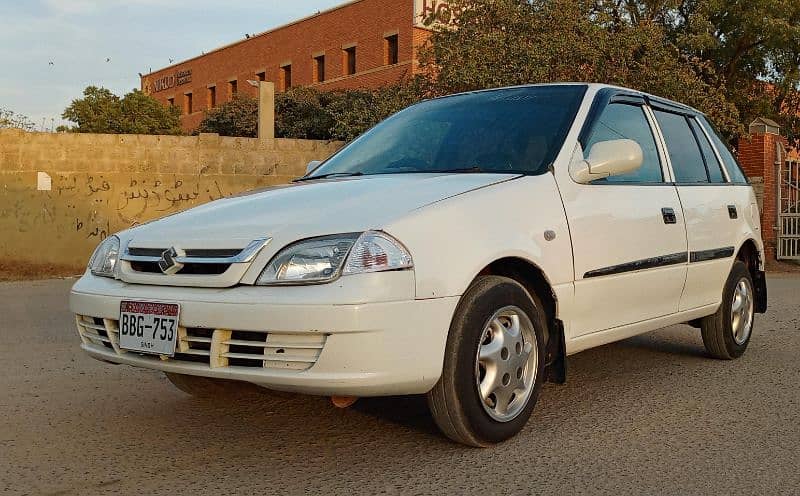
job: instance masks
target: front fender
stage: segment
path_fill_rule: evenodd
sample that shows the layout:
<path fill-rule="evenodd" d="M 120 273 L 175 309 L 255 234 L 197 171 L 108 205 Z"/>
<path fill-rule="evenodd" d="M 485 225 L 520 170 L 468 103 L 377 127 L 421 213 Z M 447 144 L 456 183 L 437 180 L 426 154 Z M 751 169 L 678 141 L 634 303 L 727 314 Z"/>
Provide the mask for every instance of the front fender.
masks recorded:
<path fill-rule="evenodd" d="M 385 230 L 403 242 L 413 256 L 416 279 L 416 298 L 420 299 L 461 296 L 477 274 L 492 262 L 502 258 L 514 257 L 529 261 L 539 267 L 553 286 L 572 282 L 574 278 L 571 242 L 563 205 L 552 174 L 547 173 L 539 176 L 527 176 L 483 188 L 422 207 L 385 226 Z M 545 231 L 552 231 L 545 239 Z"/>

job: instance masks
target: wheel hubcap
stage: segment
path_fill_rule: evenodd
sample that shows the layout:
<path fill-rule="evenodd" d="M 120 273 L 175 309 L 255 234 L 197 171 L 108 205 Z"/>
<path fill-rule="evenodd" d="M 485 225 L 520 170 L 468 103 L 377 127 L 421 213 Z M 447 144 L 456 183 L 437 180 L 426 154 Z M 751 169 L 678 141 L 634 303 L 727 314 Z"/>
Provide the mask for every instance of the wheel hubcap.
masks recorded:
<path fill-rule="evenodd" d="M 731 326 L 734 340 L 739 346 L 746 342 L 750 335 L 752 327 L 754 310 L 754 303 L 752 287 L 746 278 L 742 278 L 735 287 L 733 294 L 733 300 L 731 306 Z"/>
<path fill-rule="evenodd" d="M 483 331 L 476 356 L 475 372 L 477 389 L 483 408 L 494 419 L 503 422 L 507 422 L 516 418 L 523 409 L 533 390 L 538 368 L 538 350 L 535 333 L 530 319 L 518 307 L 510 306 L 498 311 L 489 319 Z"/>

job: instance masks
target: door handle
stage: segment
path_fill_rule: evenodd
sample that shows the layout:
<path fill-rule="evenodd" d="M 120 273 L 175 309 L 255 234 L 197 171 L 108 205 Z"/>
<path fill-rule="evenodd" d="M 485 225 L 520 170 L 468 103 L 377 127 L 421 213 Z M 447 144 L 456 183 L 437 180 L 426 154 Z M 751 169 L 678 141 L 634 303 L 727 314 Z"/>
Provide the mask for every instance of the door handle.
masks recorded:
<path fill-rule="evenodd" d="M 665 224 L 677 224 L 677 218 L 675 212 L 673 208 L 662 208 L 662 212 L 663 220 Z"/>
<path fill-rule="evenodd" d="M 727 207 L 730 219 L 738 219 L 738 213 L 737 209 L 735 205 L 728 205 Z"/>

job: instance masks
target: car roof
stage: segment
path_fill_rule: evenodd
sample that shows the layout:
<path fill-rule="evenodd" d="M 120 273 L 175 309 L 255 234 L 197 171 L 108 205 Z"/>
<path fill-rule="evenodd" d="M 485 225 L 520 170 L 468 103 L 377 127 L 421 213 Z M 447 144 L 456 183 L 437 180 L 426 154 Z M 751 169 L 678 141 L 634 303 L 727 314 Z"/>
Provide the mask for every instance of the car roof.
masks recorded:
<path fill-rule="evenodd" d="M 442 96 L 432 99 L 434 100 L 443 99 L 456 96 L 480 93 L 493 92 L 516 89 L 549 86 L 583 86 L 596 95 L 598 93 L 603 90 L 612 90 L 624 94 L 643 97 L 647 100 L 665 105 L 671 107 L 675 107 L 701 115 L 704 115 L 704 113 L 688 105 L 672 100 L 654 95 L 641 91 L 633 89 L 609 84 L 597 83 L 573 82 L 557 82 L 555 83 L 545 83 L 518 85 L 477 90 Z"/>

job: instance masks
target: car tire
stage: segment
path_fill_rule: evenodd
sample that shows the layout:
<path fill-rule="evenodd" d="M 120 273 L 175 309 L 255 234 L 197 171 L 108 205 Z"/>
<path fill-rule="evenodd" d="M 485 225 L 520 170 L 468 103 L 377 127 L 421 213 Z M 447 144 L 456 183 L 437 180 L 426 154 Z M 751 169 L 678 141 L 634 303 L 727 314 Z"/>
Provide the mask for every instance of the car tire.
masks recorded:
<path fill-rule="evenodd" d="M 740 357 L 746 350 L 751 337 L 754 323 L 754 315 L 755 293 L 752 277 L 745 264 L 737 259 L 734 263 L 723 290 L 721 305 L 715 314 L 703 318 L 700 323 L 703 342 L 708 353 L 713 357 L 718 359 L 729 360 Z"/>
<path fill-rule="evenodd" d="M 468 288 L 458 305 L 448 335 L 442 376 L 427 396 L 429 407 L 435 422 L 445 435 L 456 442 L 475 447 L 485 447 L 504 441 L 521 431 L 530 417 L 545 379 L 545 347 L 547 320 L 540 300 L 513 279 L 497 276 L 481 276 Z"/>
<path fill-rule="evenodd" d="M 234 381 L 181 374 L 165 372 L 167 379 L 178 389 L 186 393 L 199 398 L 210 399 L 222 397 L 230 397 L 233 395 L 253 392 L 263 389 L 251 384 L 238 381 Z"/>

